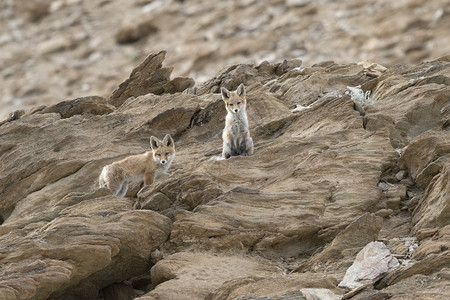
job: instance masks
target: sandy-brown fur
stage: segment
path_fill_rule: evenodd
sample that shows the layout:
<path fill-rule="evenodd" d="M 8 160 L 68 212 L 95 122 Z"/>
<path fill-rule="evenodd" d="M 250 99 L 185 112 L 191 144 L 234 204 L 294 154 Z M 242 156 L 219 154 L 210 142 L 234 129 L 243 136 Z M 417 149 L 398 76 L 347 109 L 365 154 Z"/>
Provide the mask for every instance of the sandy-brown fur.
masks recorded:
<path fill-rule="evenodd" d="M 111 190 L 113 194 L 123 197 L 127 191 L 128 185 L 131 182 L 144 181 L 144 185 L 151 185 L 154 181 L 156 176 L 165 174 L 170 166 L 175 155 L 175 150 L 173 142 L 170 136 L 171 144 L 167 147 L 165 143 L 168 135 L 167 135 L 163 142 L 153 137 L 151 138 L 155 140 L 155 144 L 152 144 L 152 151 L 145 152 L 144 154 L 134 155 L 125 158 L 104 167 L 99 178 L 99 187 L 107 187 Z M 160 163 L 161 160 L 166 160 L 165 164 Z"/>

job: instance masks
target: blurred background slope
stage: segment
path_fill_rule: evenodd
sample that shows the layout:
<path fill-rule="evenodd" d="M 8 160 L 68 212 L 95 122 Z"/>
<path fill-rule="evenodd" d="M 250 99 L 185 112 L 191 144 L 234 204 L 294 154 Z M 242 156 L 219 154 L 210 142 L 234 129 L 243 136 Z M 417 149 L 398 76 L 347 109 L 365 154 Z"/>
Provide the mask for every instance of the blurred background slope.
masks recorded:
<path fill-rule="evenodd" d="M 387 66 L 425 61 L 450 54 L 450 0 L 398 0 L 362 1 L 344 0 L 340 1 L 322 0 L 244 0 L 240 1 L 172 0 L 1 0 L 0 5 L 0 120 L 16 109 L 29 109 L 34 106 L 52 104 L 60 101 L 88 95 L 108 96 L 118 85 L 128 77 L 132 69 L 150 53 L 167 50 L 166 65 L 175 67 L 172 76 L 190 76 L 198 84 L 214 75 L 225 66 L 236 63 L 259 63 L 264 60 L 276 62 L 289 58 L 300 58 L 305 66 L 324 61 L 332 60 L 338 63 L 347 63 L 368 60 Z"/>

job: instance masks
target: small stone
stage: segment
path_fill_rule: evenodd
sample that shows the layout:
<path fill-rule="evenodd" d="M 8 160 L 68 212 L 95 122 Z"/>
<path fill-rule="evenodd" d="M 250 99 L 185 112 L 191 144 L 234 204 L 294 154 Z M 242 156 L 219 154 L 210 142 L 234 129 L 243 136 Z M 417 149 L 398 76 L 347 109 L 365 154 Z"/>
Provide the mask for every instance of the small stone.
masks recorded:
<path fill-rule="evenodd" d="M 379 182 L 378 185 L 378 187 L 382 189 L 384 191 L 385 191 L 389 190 L 389 186 L 390 187 L 387 183 L 383 182 Z"/>
<path fill-rule="evenodd" d="M 399 197 L 391 197 L 386 199 L 386 204 L 388 208 L 393 210 L 398 209 L 399 205 L 401 201 L 401 198 Z"/>
<path fill-rule="evenodd" d="M 333 300 L 337 300 L 341 299 L 341 296 L 334 293 L 328 289 L 320 288 L 303 288 L 305 289 L 301 289 L 302 294 L 307 298 L 305 299 L 322 299 Z M 293 298 L 288 298 L 285 300 L 291 299 L 295 299 Z M 300 298 L 294 298 L 297 299 L 302 299 Z"/>
<path fill-rule="evenodd" d="M 159 251 L 161 250 L 155 249 L 151 254 L 151 261 L 154 265 L 155 264 L 163 258 L 163 256 L 161 252 Z"/>
<path fill-rule="evenodd" d="M 407 197 L 411 199 L 416 196 L 420 194 L 420 192 L 416 190 L 408 190 L 407 193 Z"/>
<path fill-rule="evenodd" d="M 438 272 L 436 276 L 439 278 L 447 280 L 450 280 L 450 270 L 447 268 L 445 268 L 445 269 L 439 272 Z"/>
<path fill-rule="evenodd" d="M 388 193 L 387 192 L 388 197 L 398 197 L 402 199 L 403 201 L 406 197 L 406 186 L 399 184 L 400 185 L 395 185 L 389 188 Z"/>
<path fill-rule="evenodd" d="M 381 209 L 376 212 L 375 211 L 375 215 L 383 218 L 389 217 L 392 214 L 393 210 L 391 209 Z"/>
<path fill-rule="evenodd" d="M 415 185 L 415 184 L 414 180 L 410 177 L 405 177 L 407 178 L 402 179 L 399 183 L 408 187 L 411 187 Z"/>
<path fill-rule="evenodd" d="M 404 241 L 402 239 L 398 238 L 390 239 L 387 246 L 391 252 L 392 253 L 398 256 L 405 256 L 407 255 L 409 250 L 408 246 L 406 246 Z"/>
<path fill-rule="evenodd" d="M 276 67 L 275 74 L 279 76 L 283 75 L 285 73 L 290 70 L 294 68 L 299 68 L 302 64 L 302 60 L 296 59 L 292 59 L 294 60 L 285 60 L 280 64 Z"/>
<path fill-rule="evenodd" d="M 407 174 L 407 170 L 400 170 L 395 176 L 398 181 L 402 180 Z"/>

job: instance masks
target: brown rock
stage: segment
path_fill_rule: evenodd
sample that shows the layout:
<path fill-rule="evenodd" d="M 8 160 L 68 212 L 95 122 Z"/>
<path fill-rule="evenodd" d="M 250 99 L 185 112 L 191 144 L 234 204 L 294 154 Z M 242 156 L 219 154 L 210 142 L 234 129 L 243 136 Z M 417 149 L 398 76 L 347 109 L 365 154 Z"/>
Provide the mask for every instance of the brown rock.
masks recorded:
<path fill-rule="evenodd" d="M 83 97 L 68 101 L 63 101 L 59 103 L 43 109 L 37 112 L 41 114 L 48 113 L 59 113 L 63 119 L 71 117 L 75 115 L 90 114 L 97 115 L 101 115 L 110 113 L 114 111 L 115 107 L 107 103 L 106 99 L 101 97 L 95 96 L 91 96 L 87 97 Z"/>
<path fill-rule="evenodd" d="M 431 237 L 440 229 L 438 228 L 427 228 L 425 229 L 421 229 L 416 232 L 417 239 L 420 241 L 427 238 Z"/>
<path fill-rule="evenodd" d="M 222 285 L 229 280 L 251 276 L 267 276 L 276 269 L 267 264 L 248 257 L 238 256 L 218 256 L 207 254 L 181 252 L 170 256 L 160 261 L 151 269 L 152 281 L 156 288 L 138 299 L 203 299 Z"/>
<path fill-rule="evenodd" d="M 367 213 L 362 216 L 350 224 L 334 238 L 332 242 L 325 247 L 323 251 L 314 255 L 306 262 L 302 264 L 293 271 L 296 272 L 303 272 L 309 270 L 317 270 L 321 264 L 325 263 L 328 265 L 337 263 L 341 259 L 346 256 L 352 256 L 352 254 L 348 253 L 348 249 L 352 251 L 354 255 L 367 244 L 377 239 L 378 234 L 381 228 L 382 218 Z M 352 261 L 353 257 L 350 258 Z"/>
<path fill-rule="evenodd" d="M 409 171 L 419 187 L 425 189 L 424 194 L 413 197 L 410 202 L 410 206 L 414 207 L 413 220 L 416 232 L 421 229 L 438 227 L 442 227 L 448 224 L 449 206 L 449 202 L 450 196 L 448 180 L 450 164 L 448 152 L 450 151 L 449 144 L 449 134 L 445 131 L 430 131 L 420 135 L 411 142 L 405 150 L 399 161 L 400 166 L 408 167 Z"/>
<path fill-rule="evenodd" d="M 211 294 L 211 299 L 217 300 L 234 299 L 265 299 L 275 297 L 282 299 L 314 299 L 320 295 L 326 299 L 340 299 L 340 295 L 342 294 L 342 290 L 336 288 L 336 279 L 330 276 L 320 276 L 316 273 L 297 273 L 293 274 L 285 275 L 276 274 L 265 278 L 256 276 L 252 276 L 228 281 Z"/>
<path fill-rule="evenodd" d="M 449 249 L 450 241 L 450 224 L 438 230 L 422 230 L 418 236 L 420 240 L 420 244 L 414 252 L 412 258 L 417 260 L 424 259 L 433 255 L 442 253 Z"/>
<path fill-rule="evenodd" d="M 417 274 L 404 279 L 386 288 L 381 291 L 377 290 L 373 291 L 373 297 L 367 299 L 392 299 L 399 300 L 407 298 L 420 299 L 433 299 L 444 300 L 449 298 L 450 294 L 446 288 L 445 288 L 448 283 L 448 279 L 438 277 L 439 272 L 428 275 Z M 375 298 L 381 294 L 385 297 L 383 298 Z M 365 299 L 363 297 L 358 299 Z"/>
<path fill-rule="evenodd" d="M 112 197 L 85 199 L 79 203 L 63 209 L 63 203 L 54 215 L 54 219 L 50 224 L 44 221 L 50 214 L 35 215 L 34 222 L 27 228 L 33 236 L 33 242 L 27 242 L 27 236 L 18 237 L 13 230 L 10 235 L 2 235 L 1 241 L 3 257 L 2 262 L 4 274 L 1 279 L 2 286 L 13 287 L 21 295 L 36 295 L 35 297 L 41 299 L 71 295 L 84 298 L 93 298 L 97 296 L 99 288 L 137 275 L 148 269 L 148 257 L 151 251 L 166 239 L 170 230 L 168 219 L 149 211 L 130 212 L 131 204 L 129 200 L 122 200 Z M 60 236 L 66 237 L 62 246 Z M 35 259 L 42 256 L 40 260 Z"/>
<path fill-rule="evenodd" d="M 358 64 L 363 66 L 364 69 L 367 74 L 372 77 L 378 77 L 382 75 L 387 69 L 387 68 L 383 66 L 376 63 L 371 62 L 367 60 L 363 60 L 365 61 L 358 62 Z"/>
<path fill-rule="evenodd" d="M 450 134 L 445 131 L 429 131 L 419 136 L 410 143 L 399 160 L 399 165 L 407 167 L 410 171 L 413 178 L 422 189 L 425 189 L 436 174 L 438 174 L 444 165 L 448 164 L 450 157 L 448 153 L 450 153 Z"/>
<path fill-rule="evenodd" d="M 276 67 L 275 72 L 276 75 L 280 76 L 287 72 L 288 71 L 294 68 L 298 68 L 302 65 L 302 61 L 297 59 L 293 60 L 284 60 L 281 64 Z"/>
<path fill-rule="evenodd" d="M 440 270 L 441 269 L 450 265 L 450 250 L 438 255 L 431 255 L 409 266 L 397 269 L 390 272 L 378 282 L 374 285 L 376 289 L 382 289 L 388 286 L 392 285 L 412 276 L 419 274 L 428 275 Z"/>
<path fill-rule="evenodd" d="M 192 78 L 182 77 L 176 77 L 164 85 L 164 92 L 167 93 L 173 94 L 178 92 L 182 92 L 185 90 L 194 86 L 195 82 Z"/>
<path fill-rule="evenodd" d="M 201 204 L 205 204 L 222 194 L 223 192 L 214 181 L 204 178 L 200 175 L 190 174 L 190 176 L 182 179 L 176 178 L 171 179 L 154 186 L 144 191 L 138 195 L 140 204 L 138 207 L 144 209 L 149 209 L 160 212 L 169 217 L 173 218 L 175 210 L 182 209 L 191 210 Z"/>
<path fill-rule="evenodd" d="M 11 113 L 10 113 L 8 117 L 2 121 L 0 121 L 0 126 L 8 122 L 16 120 L 23 116 L 25 113 L 25 111 L 23 110 L 18 110 Z"/>
<path fill-rule="evenodd" d="M 395 176 L 398 181 L 402 180 L 407 174 L 407 171 L 405 170 L 400 170 Z"/>
<path fill-rule="evenodd" d="M 389 217 L 392 213 L 393 212 L 392 209 L 381 209 L 376 212 L 375 211 L 375 215 L 383 218 Z"/>
<path fill-rule="evenodd" d="M 137 67 L 133 70 L 129 78 L 124 82 L 120 84 L 118 89 L 115 90 L 109 99 L 109 103 L 117 107 L 123 104 L 129 97 L 136 97 L 150 93 L 157 95 L 164 94 L 164 87 L 170 80 L 170 75 L 172 71 L 172 68 L 162 68 L 162 63 L 166 55 L 166 51 L 162 51 L 156 54 L 151 54 Z"/>
<path fill-rule="evenodd" d="M 400 202 L 401 201 L 405 199 L 406 195 L 406 186 L 399 184 L 400 185 L 396 185 L 389 188 L 386 195 L 387 199 L 386 200 L 386 204 L 389 209 L 398 209 Z"/>
<path fill-rule="evenodd" d="M 391 142 L 394 148 L 402 148 L 419 135 L 429 130 L 441 130 L 443 125 L 448 118 L 441 110 L 447 105 L 448 99 L 449 87 L 445 84 L 440 84 L 438 78 L 445 75 L 448 71 L 448 63 L 442 62 L 432 62 L 414 66 L 401 66 L 393 67 L 385 71 L 383 75 L 378 78 L 378 83 L 372 93 L 378 101 L 367 110 L 364 123 L 367 129 L 372 131 L 387 128 L 390 134 Z M 431 64 L 435 67 L 430 68 Z"/>
<path fill-rule="evenodd" d="M 122 44 L 127 44 L 136 42 L 141 39 L 149 35 L 157 32 L 158 28 L 154 25 L 152 20 L 145 20 L 136 24 L 123 26 L 117 31 L 115 37 L 117 43 Z"/>

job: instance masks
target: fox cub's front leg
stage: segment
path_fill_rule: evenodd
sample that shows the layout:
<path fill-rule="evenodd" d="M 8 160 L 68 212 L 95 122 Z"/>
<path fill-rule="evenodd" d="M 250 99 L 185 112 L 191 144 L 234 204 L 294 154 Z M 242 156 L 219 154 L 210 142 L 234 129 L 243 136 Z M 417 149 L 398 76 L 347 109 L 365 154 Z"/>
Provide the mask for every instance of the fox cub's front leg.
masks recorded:
<path fill-rule="evenodd" d="M 230 158 L 232 156 L 232 152 L 230 143 L 225 141 L 224 140 L 223 146 L 222 157 L 226 159 Z"/>
<path fill-rule="evenodd" d="M 153 172 L 145 172 L 144 175 L 144 185 L 151 185 L 153 182 L 155 177 L 155 173 Z"/>
<path fill-rule="evenodd" d="M 154 181 L 155 177 L 155 173 L 151 171 L 146 171 L 144 174 L 144 185 L 138 192 L 138 194 L 143 192 L 148 189 L 149 189 L 149 187 Z"/>

